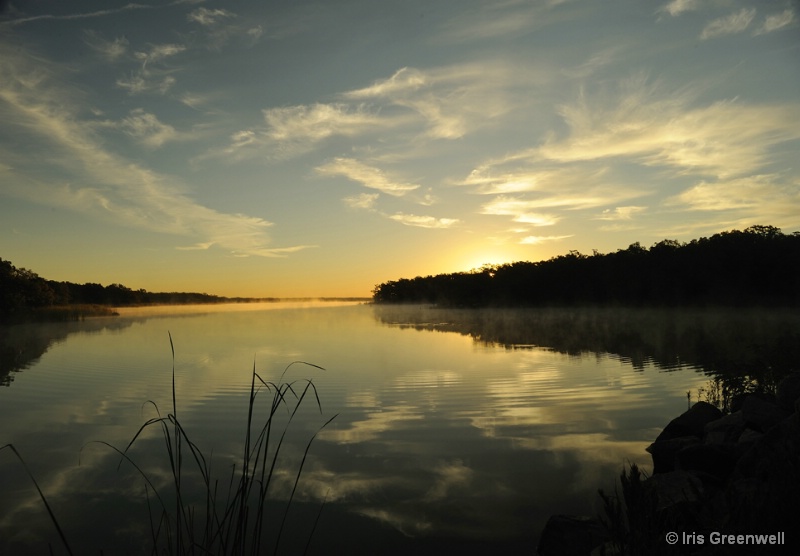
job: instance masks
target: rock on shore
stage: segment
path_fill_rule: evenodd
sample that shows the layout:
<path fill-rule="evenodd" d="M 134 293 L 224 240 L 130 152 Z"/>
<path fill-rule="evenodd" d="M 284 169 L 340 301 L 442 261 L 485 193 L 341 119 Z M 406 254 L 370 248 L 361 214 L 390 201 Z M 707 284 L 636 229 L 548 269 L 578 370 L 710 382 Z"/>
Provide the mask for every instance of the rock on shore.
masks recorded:
<path fill-rule="evenodd" d="M 800 534 L 796 533 L 798 520 L 797 506 L 800 501 L 800 373 L 793 373 L 780 382 L 775 395 L 756 393 L 745 394 L 734 400 L 731 413 L 726 415 L 709 403 L 700 401 L 670 422 L 647 449 L 653 459 L 653 475 L 629 487 L 625 500 L 628 533 L 632 536 L 635 528 L 639 543 L 648 536 L 658 553 L 691 554 L 715 554 L 708 545 L 668 547 L 663 536 L 668 531 L 685 531 L 707 536 L 711 531 L 732 534 L 770 534 L 781 531 L 786 532 L 786 544 L 770 552 L 769 547 L 759 547 L 758 554 L 794 553 Z M 539 556 L 589 556 L 605 550 L 609 555 L 620 552 L 619 542 L 612 546 L 615 531 L 599 532 L 600 519 L 554 516 L 544 528 L 538 550 Z M 635 514 L 636 528 L 631 522 Z"/>

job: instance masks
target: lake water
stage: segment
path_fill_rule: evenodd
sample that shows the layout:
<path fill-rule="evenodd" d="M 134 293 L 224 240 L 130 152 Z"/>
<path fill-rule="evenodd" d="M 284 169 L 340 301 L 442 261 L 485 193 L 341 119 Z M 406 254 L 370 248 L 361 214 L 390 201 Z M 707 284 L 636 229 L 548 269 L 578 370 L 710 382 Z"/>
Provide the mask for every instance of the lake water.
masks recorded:
<path fill-rule="evenodd" d="M 322 411 L 310 395 L 291 423 L 276 473 L 271 509 L 282 514 L 308 441 L 331 416 L 338 416 L 314 438 L 306 460 L 278 552 L 301 553 L 310 539 L 308 553 L 437 553 L 445 548 L 468 552 L 534 553 L 543 524 L 554 513 L 597 515 L 601 508 L 597 488 L 611 491 L 622 468 L 632 461 L 651 469 L 646 447 L 669 421 L 687 408 L 687 391 L 694 402 L 712 375 L 780 370 L 797 364 L 798 316 L 779 311 L 757 312 L 578 310 L 489 311 L 337 304 L 277 304 L 126 309 L 117 317 L 73 323 L 27 324 L 0 329 L 0 445 L 13 443 L 40 484 L 75 554 L 150 553 L 151 535 L 145 481 L 102 440 L 123 450 L 146 419 L 172 411 L 172 334 L 178 419 L 218 474 L 222 491 L 242 448 L 253 367 L 264 379 L 277 381 L 292 361 L 306 361 L 326 370 L 296 363 L 287 370 L 284 381 L 313 379 Z M 65 553 L 58 534 L 22 465 L 7 448 L 0 453 L 0 554 Z M 163 435 L 153 426 L 138 439 L 130 453 L 158 488 L 168 491 L 171 481 Z M 272 396 L 262 390 L 256 402 L 268 406 Z"/>

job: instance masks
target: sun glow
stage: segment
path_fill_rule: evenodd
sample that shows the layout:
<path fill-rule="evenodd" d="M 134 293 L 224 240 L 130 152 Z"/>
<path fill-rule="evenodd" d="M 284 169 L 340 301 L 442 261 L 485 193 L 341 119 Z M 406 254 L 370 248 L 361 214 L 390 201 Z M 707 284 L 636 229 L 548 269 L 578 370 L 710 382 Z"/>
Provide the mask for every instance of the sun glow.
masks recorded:
<path fill-rule="evenodd" d="M 479 269 L 486 265 L 496 266 L 507 263 L 513 262 L 520 259 L 503 250 L 485 250 L 478 253 L 465 253 L 463 257 L 455 260 L 456 271 L 467 271 Z"/>

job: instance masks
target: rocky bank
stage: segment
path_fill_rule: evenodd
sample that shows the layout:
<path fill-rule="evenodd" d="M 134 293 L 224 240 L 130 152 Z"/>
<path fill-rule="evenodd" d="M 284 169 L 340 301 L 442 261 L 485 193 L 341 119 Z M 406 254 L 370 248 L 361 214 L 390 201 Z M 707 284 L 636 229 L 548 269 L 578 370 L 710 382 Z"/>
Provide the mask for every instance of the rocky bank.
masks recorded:
<path fill-rule="evenodd" d="M 621 491 L 615 495 L 604 494 L 605 512 L 597 518 L 553 515 L 543 530 L 538 550 L 539 556 L 569 556 L 679 554 L 700 556 L 724 554 L 800 554 L 800 373 L 793 373 L 778 384 L 775 394 L 744 393 L 732 401 L 730 414 L 725 415 L 713 405 L 700 401 L 669 423 L 647 449 L 653 459 L 653 475 L 646 478 L 635 465 L 621 474 Z M 726 535 L 759 534 L 770 535 L 783 532 L 783 544 L 720 544 L 720 538 Z M 674 531 L 680 535 L 676 543 L 668 544 L 666 534 Z"/>

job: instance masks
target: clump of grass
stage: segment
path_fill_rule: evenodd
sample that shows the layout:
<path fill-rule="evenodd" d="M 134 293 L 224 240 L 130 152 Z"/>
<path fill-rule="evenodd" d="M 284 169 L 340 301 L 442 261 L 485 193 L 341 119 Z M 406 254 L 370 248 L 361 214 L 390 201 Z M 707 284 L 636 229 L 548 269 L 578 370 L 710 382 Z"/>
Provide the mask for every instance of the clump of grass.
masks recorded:
<path fill-rule="evenodd" d="M 695 509 L 688 506 L 688 502 L 659 510 L 657 493 L 647 483 L 648 476 L 634 463 L 630 463 L 627 471 L 623 468 L 619 477 L 621 494 L 615 485 L 614 494 L 607 494 L 601 488 L 598 493 L 602 501 L 602 512 L 599 516 L 600 521 L 609 533 L 610 541 L 600 549 L 600 553 L 620 556 L 659 555 L 670 555 L 679 553 L 675 547 L 668 545 L 663 541 L 665 533 L 671 531 L 692 531 L 697 529 L 694 519 Z"/>
<path fill-rule="evenodd" d="M 652 541 L 652 531 L 657 524 L 653 523 L 653 519 L 656 514 L 655 507 L 655 499 L 645 491 L 644 482 L 647 478 L 645 474 L 641 472 L 636 464 L 629 464 L 629 472 L 623 469 L 619 477 L 622 493 L 620 494 L 615 485 L 615 491 L 613 495 L 605 493 L 601 488 L 598 492 L 603 504 L 603 514 L 599 517 L 609 533 L 611 553 L 623 555 L 637 554 Z"/>
<path fill-rule="evenodd" d="M 119 467 L 127 461 L 144 480 L 148 507 L 153 553 L 178 555 L 195 554 L 237 555 L 266 553 L 262 548 L 268 540 L 263 533 L 266 520 L 265 508 L 276 474 L 280 454 L 290 425 L 305 399 L 312 394 L 321 415 L 322 406 L 315 386 L 311 379 L 285 382 L 284 378 L 291 367 L 298 364 L 325 370 L 317 365 L 300 361 L 289 363 L 276 383 L 263 379 L 253 365 L 241 462 L 233 466 L 224 497 L 220 496 L 220 480 L 214 476 L 210 465 L 202 451 L 192 440 L 178 418 L 177 396 L 175 385 L 174 343 L 169 336 L 172 353 L 172 411 L 165 416 L 161 415 L 155 402 L 149 401 L 159 416 L 147 420 L 139 429 L 125 448 L 120 449 L 105 441 L 94 441 L 116 451 L 121 457 Z M 152 427 L 160 428 L 168 461 L 172 502 L 155 484 L 154 480 L 132 457 L 131 450 L 146 430 Z M 334 414 L 309 439 L 294 478 L 294 482 L 279 525 L 272 541 L 271 553 L 278 553 L 284 528 L 311 445 L 319 432 L 336 418 Z M 68 554 L 74 554 L 44 494 L 21 456 L 12 444 L 0 448 L 9 448 L 19 459 L 34 484 Z M 264 389 L 272 395 L 265 420 L 257 424 L 254 417 L 257 398 Z M 195 492 L 201 486 L 204 500 L 199 506 L 191 502 L 191 492 Z M 306 543 L 310 542 L 322 509 L 321 507 Z M 282 425 L 278 423 L 278 414 L 285 410 L 287 417 Z M 191 479 L 199 477 L 201 484 L 191 483 Z"/>
<path fill-rule="evenodd" d="M 775 394 L 778 380 L 767 370 L 761 377 L 745 376 L 717 376 L 708 381 L 706 385 L 698 389 L 698 400 L 706 401 L 721 410 L 724 415 L 731 413 L 736 398 L 752 393 Z"/>

